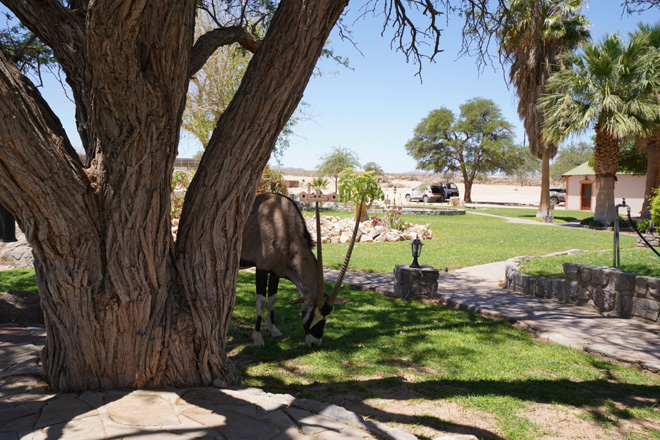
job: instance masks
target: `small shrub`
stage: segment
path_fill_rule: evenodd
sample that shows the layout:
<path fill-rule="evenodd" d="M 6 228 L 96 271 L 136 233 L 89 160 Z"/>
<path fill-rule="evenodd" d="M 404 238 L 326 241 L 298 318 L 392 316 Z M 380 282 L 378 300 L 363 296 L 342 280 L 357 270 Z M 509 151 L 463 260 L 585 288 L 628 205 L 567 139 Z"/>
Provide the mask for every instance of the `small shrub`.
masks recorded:
<path fill-rule="evenodd" d="M 627 218 L 623 217 L 619 217 L 619 226 L 620 228 L 627 227 L 631 227 L 631 223 L 630 222 Z M 614 226 L 614 222 L 613 221 L 611 225 L 612 227 Z"/>
<path fill-rule="evenodd" d="M 657 188 L 653 193 L 654 194 L 650 199 L 650 204 L 649 209 L 653 223 L 656 225 L 660 224 L 660 192 Z"/>
<path fill-rule="evenodd" d="M 652 232 L 653 228 L 653 221 L 651 221 L 647 219 L 640 219 L 637 223 L 637 227 L 640 232 L 644 234 L 648 234 Z"/>
<path fill-rule="evenodd" d="M 408 224 L 403 220 L 402 215 L 402 207 L 394 207 L 389 209 L 385 210 L 384 215 L 384 224 L 391 229 L 402 231 L 406 230 L 408 228 Z"/>
<path fill-rule="evenodd" d="M 370 218 L 372 226 L 374 227 L 377 226 L 384 226 L 385 224 L 384 220 L 377 217 L 378 216 L 374 216 Z"/>
<path fill-rule="evenodd" d="M 172 177 L 172 190 L 180 190 L 187 189 L 190 183 L 191 178 L 190 178 L 189 174 L 183 171 L 174 171 Z"/>
<path fill-rule="evenodd" d="M 580 225 L 585 226 L 589 226 L 590 223 L 594 221 L 594 219 L 593 217 L 589 217 L 582 220 L 581 219 Z"/>
<path fill-rule="evenodd" d="M 593 228 L 600 228 L 604 227 L 604 224 L 601 222 L 597 220 L 593 220 L 593 219 L 588 223 L 588 227 Z"/>

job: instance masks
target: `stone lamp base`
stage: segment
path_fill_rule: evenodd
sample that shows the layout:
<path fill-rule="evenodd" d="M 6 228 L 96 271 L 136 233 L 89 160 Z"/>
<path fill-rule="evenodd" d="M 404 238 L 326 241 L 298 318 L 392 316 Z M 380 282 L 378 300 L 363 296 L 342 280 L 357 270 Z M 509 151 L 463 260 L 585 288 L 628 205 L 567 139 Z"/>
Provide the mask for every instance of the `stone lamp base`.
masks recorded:
<path fill-rule="evenodd" d="M 396 265 L 394 271 L 394 296 L 404 299 L 431 299 L 436 298 L 438 284 L 439 270 L 427 265 L 423 265 L 418 268 L 414 268 L 409 265 Z"/>

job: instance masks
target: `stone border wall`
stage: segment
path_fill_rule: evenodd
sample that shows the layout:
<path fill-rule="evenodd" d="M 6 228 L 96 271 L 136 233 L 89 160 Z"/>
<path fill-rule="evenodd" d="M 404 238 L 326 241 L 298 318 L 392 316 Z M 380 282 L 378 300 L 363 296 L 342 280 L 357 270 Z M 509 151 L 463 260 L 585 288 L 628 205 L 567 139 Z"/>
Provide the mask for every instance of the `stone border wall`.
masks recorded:
<path fill-rule="evenodd" d="M 604 315 L 639 319 L 645 322 L 660 325 L 660 279 L 623 272 L 612 268 L 591 266 L 572 263 L 563 263 L 565 279 L 546 278 L 519 273 L 516 267 L 508 266 L 506 270 L 506 289 L 512 292 L 554 300 L 569 304 L 594 308 Z"/>
<path fill-rule="evenodd" d="M 463 208 L 421 208 L 402 208 L 402 214 L 407 215 L 440 215 L 444 216 L 461 215 L 466 215 L 466 210 Z M 355 209 L 353 205 L 349 206 L 341 203 L 327 202 L 323 206 L 319 207 L 319 211 L 344 211 L 353 212 Z M 385 212 L 385 209 L 375 207 L 368 210 L 369 215 L 376 214 L 381 214 Z M 304 211 L 314 211 L 314 205 L 304 206 L 301 202 L 297 201 L 299 207 Z"/>

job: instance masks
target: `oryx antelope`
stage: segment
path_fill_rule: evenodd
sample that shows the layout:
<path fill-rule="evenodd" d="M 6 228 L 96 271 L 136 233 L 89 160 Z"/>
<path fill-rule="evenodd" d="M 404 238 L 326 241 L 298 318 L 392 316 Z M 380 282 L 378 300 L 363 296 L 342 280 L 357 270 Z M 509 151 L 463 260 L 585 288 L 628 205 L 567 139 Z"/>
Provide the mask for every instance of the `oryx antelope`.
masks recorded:
<path fill-rule="evenodd" d="M 257 318 L 252 336 L 254 345 L 264 347 L 264 342 L 261 332 L 261 321 L 265 306 L 268 304 L 267 329 L 274 338 L 280 338 L 283 334 L 275 327 L 274 306 L 280 277 L 288 279 L 297 287 L 299 299 L 293 302 L 302 304 L 302 321 L 307 345 L 311 347 L 321 345 L 326 318 L 332 313 L 334 304 L 346 301 L 337 296 L 350 258 L 357 230 L 357 225 L 343 265 L 334 288 L 330 294 L 326 292 L 323 277 L 320 230 L 318 208 L 316 213 L 317 229 L 317 259 L 312 251 L 313 242 L 300 211 L 292 200 L 279 194 L 265 193 L 257 196 L 243 232 L 241 259 L 241 267 L 256 267 L 256 298 Z"/>

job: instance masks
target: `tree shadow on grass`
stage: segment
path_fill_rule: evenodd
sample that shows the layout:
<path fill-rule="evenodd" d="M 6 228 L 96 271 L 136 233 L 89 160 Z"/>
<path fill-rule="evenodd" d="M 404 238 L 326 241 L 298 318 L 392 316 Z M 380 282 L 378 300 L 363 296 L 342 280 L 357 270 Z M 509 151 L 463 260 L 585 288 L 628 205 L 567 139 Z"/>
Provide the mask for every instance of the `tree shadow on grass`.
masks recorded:
<path fill-rule="evenodd" d="M 250 348 L 250 325 L 246 323 L 230 337 L 229 346 L 234 348 L 233 358 L 243 373 L 246 382 L 276 393 L 287 393 L 331 402 L 385 423 L 399 423 L 455 433 L 470 433 L 482 438 L 500 438 L 492 431 L 479 432 L 478 426 L 455 425 L 434 415 L 407 415 L 369 404 L 369 399 L 381 398 L 406 404 L 417 399 L 432 401 L 463 401 L 477 398 L 514 399 L 524 406 L 531 403 L 560 405 L 580 409 L 602 424 L 617 426 L 618 421 L 632 417 L 630 405 L 652 410 L 659 405 L 660 381 L 636 373 L 630 376 L 616 364 L 566 348 L 548 344 L 552 349 L 543 353 L 545 362 L 536 363 L 535 356 L 543 351 L 544 343 L 535 340 L 531 334 L 516 329 L 506 322 L 491 320 L 478 315 L 452 310 L 433 304 L 387 300 L 377 293 L 348 290 L 346 298 L 354 302 L 338 308 L 328 322 L 323 345 L 318 351 L 306 348 L 300 321 L 300 308 L 280 304 L 278 326 L 287 337 L 281 342 L 266 336 L 266 349 Z M 236 307 L 253 307 L 253 298 L 239 298 Z M 519 374 L 498 374 L 498 368 L 520 370 Z M 511 364 L 500 363 L 503 354 L 516 360 Z M 435 339 L 450 341 L 447 346 L 429 343 Z M 251 368 L 255 365 L 267 365 L 265 369 Z M 327 358 L 325 363 L 315 363 L 320 358 Z M 284 295 L 297 295 L 295 289 Z M 370 359 L 363 360 L 366 352 Z M 397 343 L 399 348 L 389 349 Z M 461 368 L 472 369 L 464 373 Z"/>

